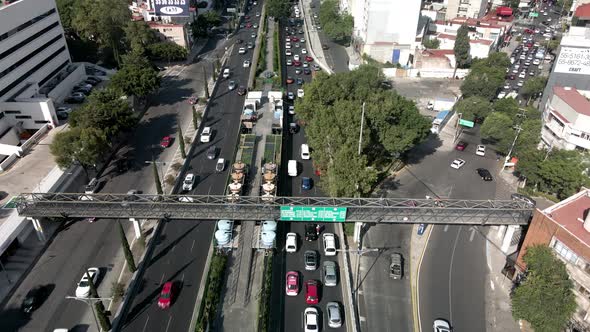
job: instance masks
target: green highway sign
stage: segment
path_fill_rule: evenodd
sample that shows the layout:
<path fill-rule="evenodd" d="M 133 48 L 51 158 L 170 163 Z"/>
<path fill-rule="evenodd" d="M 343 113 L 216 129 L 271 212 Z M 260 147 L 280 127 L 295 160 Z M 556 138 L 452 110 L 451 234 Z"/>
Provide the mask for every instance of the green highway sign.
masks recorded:
<path fill-rule="evenodd" d="M 529 17 L 534 18 L 536 18 L 540 15 L 539 14 L 538 12 L 530 12 L 529 15 Z"/>
<path fill-rule="evenodd" d="M 330 222 L 342 222 L 346 221 L 346 217 L 347 207 L 323 207 L 301 206 L 280 206 L 280 220 L 285 221 L 307 221 Z"/>
<path fill-rule="evenodd" d="M 471 128 L 474 127 L 474 123 L 473 121 L 463 120 L 465 119 L 460 119 L 459 121 L 459 125 L 460 125 Z"/>

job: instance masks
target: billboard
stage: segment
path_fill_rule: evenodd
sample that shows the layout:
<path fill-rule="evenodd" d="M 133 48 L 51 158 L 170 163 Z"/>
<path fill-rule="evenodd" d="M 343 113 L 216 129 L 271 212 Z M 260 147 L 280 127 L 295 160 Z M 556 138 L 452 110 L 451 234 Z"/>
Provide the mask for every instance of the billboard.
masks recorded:
<path fill-rule="evenodd" d="M 561 50 L 556 61 L 555 66 L 554 72 L 563 73 L 579 74 L 586 75 L 590 75 L 590 48 L 561 47 Z"/>
<path fill-rule="evenodd" d="M 190 16 L 189 11 L 189 0 L 154 0 L 155 13 L 159 16 L 189 17 Z"/>

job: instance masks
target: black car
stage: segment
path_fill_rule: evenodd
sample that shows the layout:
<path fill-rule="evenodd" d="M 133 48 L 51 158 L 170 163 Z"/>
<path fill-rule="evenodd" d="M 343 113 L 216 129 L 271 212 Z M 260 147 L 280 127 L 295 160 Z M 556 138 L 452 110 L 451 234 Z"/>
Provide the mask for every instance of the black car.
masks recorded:
<path fill-rule="evenodd" d="M 304 82 L 303 79 L 299 78 L 298 77 L 296 81 L 297 85 L 303 85 Z"/>
<path fill-rule="evenodd" d="M 42 286 L 36 286 L 29 291 L 26 295 L 22 303 L 22 310 L 26 313 L 30 313 L 38 308 L 41 304 L 43 300 L 47 293 L 47 288 Z"/>
<path fill-rule="evenodd" d="M 237 39 L 236 42 L 238 44 L 240 44 L 244 41 L 241 39 Z"/>
<path fill-rule="evenodd" d="M 488 169 L 483 168 L 479 168 L 476 170 L 479 176 L 485 181 L 492 181 L 493 179 L 492 175 L 491 174 Z"/>
<path fill-rule="evenodd" d="M 246 88 L 240 86 L 237 90 L 237 94 L 241 96 L 246 94 Z"/>
<path fill-rule="evenodd" d="M 207 151 L 206 154 L 208 159 L 213 159 L 217 156 L 216 155 L 217 150 L 215 146 L 210 146 Z"/>
<path fill-rule="evenodd" d="M 317 228 L 316 230 L 317 225 L 315 224 L 307 223 L 305 226 L 305 237 L 306 241 L 314 241 L 318 239 Z"/>
<path fill-rule="evenodd" d="M 311 74 L 311 70 L 308 68 L 304 68 L 303 71 L 304 74 L 307 75 Z"/>
<path fill-rule="evenodd" d="M 329 48 L 329 46 L 325 44 L 322 44 L 322 50 L 328 50 Z"/>
<path fill-rule="evenodd" d="M 72 104 L 74 104 L 83 103 L 85 98 L 84 98 L 80 96 L 74 95 L 76 96 L 71 96 L 66 99 L 65 98 L 65 103 Z"/>

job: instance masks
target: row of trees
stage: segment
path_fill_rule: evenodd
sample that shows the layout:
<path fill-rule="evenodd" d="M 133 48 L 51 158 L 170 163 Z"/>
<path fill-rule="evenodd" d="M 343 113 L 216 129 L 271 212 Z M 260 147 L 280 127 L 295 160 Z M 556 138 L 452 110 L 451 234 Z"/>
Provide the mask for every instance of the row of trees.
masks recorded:
<path fill-rule="evenodd" d="M 383 76 L 378 67 L 364 65 L 353 71 L 328 75 L 320 72 L 311 83 L 306 85 L 305 96 L 302 101 L 296 104 L 296 110 L 301 121 L 306 124 L 306 134 L 310 144 L 313 148 L 314 166 L 322 172 L 322 186 L 332 196 L 345 196 L 350 197 L 369 194 L 378 180 L 378 170 L 387 165 L 427 137 L 430 127 L 430 122 L 420 115 L 414 102 L 404 98 L 393 91 L 387 90 L 382 86 Z M 362 123 L 362 142 L 359 150 L 359 137 Z M 364 121 L 361 117 L 364 109 Z"/>
<path fill-rule="evenodd" d="M 341 13 L 339 9 L 339 4 L 338 0 L 326 0 L 321 3 L 319 13 L 320 23 L 326 35 L 333 40 L 340 43 L 349 43 L 352 35 L 354 24 L 354 18 L 348 13 Z"/>
<path fill-rule="evenodd" d="M 170 60 L 178 60 L 186 58 L 186 50 L 175 43 L 160 41 L 155 31 L 148 26 L 146 22 L 140 21 L 132 21 L 127 2 L 113 0 L 56 0 L 61 20 L 65 30 L 68 43 L 76 61 L 87 60 L 94 62 L 100 59 L 105 63 L 121 67 L 122 61 L 121 55 L 131 51 L 141 50 L 141 54 L 154 59 Z M 96 52 L 100 54 L 97 59 Z"/>
<path fill-rule="evenodd" d="M 291 12 L 291 2 L 284 0 L 268 0 L 266 3 L 266 8 L 268 15 L 276 20 L 284 19 L 289 17 Z"/>

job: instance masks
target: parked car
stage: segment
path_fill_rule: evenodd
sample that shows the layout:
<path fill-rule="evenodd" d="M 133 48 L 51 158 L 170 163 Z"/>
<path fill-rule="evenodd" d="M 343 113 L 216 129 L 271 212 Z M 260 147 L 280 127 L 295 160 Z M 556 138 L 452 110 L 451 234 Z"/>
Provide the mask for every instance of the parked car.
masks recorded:
<path fill-rule="evenodd" d="M 299 273 L 296 271 L 290 271 L 286 273 L 286 287 L 285 291 L 287 296 L 297 296 L 299 292 L 299 279 L 300 281 Z"/>
<path fill-rule="evenodd" d="M 65 99 L 65 102 L 71 104 L 80 103 L 84 102 L 85 98 L 85 95 L 82 93 L 72 93 L 69 97 Z"/>
<path fill-rule="evenodd" d="M 76 297 L 84 298 L 89 297 L 90 293 L 90 281 L 91 279 L 95 286 L 98 278 L 99 269 L 95 267 L 90 267 L 92 268 L 88 268 L 88 274 L 84 273 L 80 281 L 77 286 L 75 293 Z"/>
<path fill-rule="evenodd" d="M 235 89 L 237 85 L 235 81 L 233 81 L 233 80 L 229 82 L 228 87 L 228 88 L 230 91 Z"/>
<path fill-rule="evenodd" d="M 204 127 L 200 137 L 200 141 L 203 143 L 207 143 L 210 142 L 212 134 L 212 130 L 211 127 Z"/>
<path fill-rule="evenodd" d="M 491 174 L 488 169 L 482 168 L 478 168 L 476 171 L 481 178 L 485 181 L 492 181 L 493 179 L 492 175 Z"/>
<path fill-rule="evenodd" d="M 464 160 L 460 159 L 456 159 L 450 164 L 451 168 L 458 169 L 460 169 L 466 162 Z"/>
<path fill-rule="evenodd" d="M 459 141 L 461 142 L 458 142 L 456 146 L 456 150 L 462 151 L 466 149 L 467 143 L 463 141 Z"/>
<path fill-rule="evenodd" d="M 485 146 L 483 145 L 478 145 L 476 151 L 476 155 L 483 156 L 485 156 Z"/>
<path fill-rule="evenodd" d="M 164 283 L 158 299 L 158 305 L 161 309 L 165 309 L 169 308 L 172 302 L 173 298 L 173 292 L 174 286 L 173 282 L 169 281 L 165 283 Z"/>

